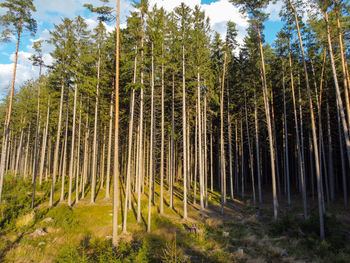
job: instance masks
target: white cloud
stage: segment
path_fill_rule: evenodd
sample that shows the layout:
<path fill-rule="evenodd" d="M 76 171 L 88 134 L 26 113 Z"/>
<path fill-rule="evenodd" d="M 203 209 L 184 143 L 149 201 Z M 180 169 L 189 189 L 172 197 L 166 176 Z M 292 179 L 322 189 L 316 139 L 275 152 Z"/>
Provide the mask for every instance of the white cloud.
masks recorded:
<path fill-rule="evenodd" d="M 283 6 L 283 2 L 281 1 L 277 1 L 274 5 L 271 1 L 265 10 L 264 11 L 269 14 L 270 14 L 269 19 L 269 20 L 274 21 L 280 21 L 281 19 L 279 15 L 280 12 Z"/>
<path fill-rule="evenodd" d="M 212 26 L 216 25 L 215 24 L 229 21 L 233 21 L 234 22 L 239 26 L 246 28 L 248 25 L 248 20 L 247 16 L 243 15 L 239 12 L 239 8 L 236 7 L 231 3 L 227 0 L 221 0 L 217 2 L 213 2 L 209 4 L 203 4 L 202 6 L 206 14 L 210 18 Z"/>
<path fill-rule="evenodd" d="M 7 94 L 10 89 L 11 85 L 14 67 L 14 63 L 10 63 L 12 64 L 0 64 L 0 96 L 8 95 Z M 22 64 L 18 64 L 17 66 L 16 77 L 15 88 L 17 88 L 21 85 L 26 81 L 35 77 L 38 76 L 38 69 L 36 68 L 26 66 L 28 65 Z"/>

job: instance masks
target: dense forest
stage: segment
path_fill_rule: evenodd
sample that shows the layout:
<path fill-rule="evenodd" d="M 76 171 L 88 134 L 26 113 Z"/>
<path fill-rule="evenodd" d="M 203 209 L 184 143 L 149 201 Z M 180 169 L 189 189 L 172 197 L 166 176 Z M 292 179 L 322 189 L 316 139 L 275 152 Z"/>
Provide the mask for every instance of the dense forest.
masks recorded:
<path fill-rule="evenodd" d="M 166 214 L 178 215 L 176 221 L 187 222 L 191 231 L 197 232 L 197 223 L 193 223 L 193 209 L 202 215 L 213 209 L 216 217 L 230 222 L 235 219 L 235 209 L 247 209 L 262 220 L 267 220 L 280 236 L 296 222 L 313 229 L 314 242 L 334 256 L 342 249 L 344 262 L 350 259 L 350 247 L 338 245 L 332 250 L 334 233 L 331 227 L 349 224 L 348 199 L 350 160 L 350 79 L 348 65 L 350 54 L 350 6 L 348 0 L 284 0 L 280 15 L 285 25 L 271 45 L 264 39 L 269 30 L 263 26 L 268 17 L 264 10 L 271 0 L 229 0 L 249 17 L 249 26 L 242 45 L 237 42 L 237 24 L 228 21 L 226 35 L 222 36 L 211 29 L 209 19 L 199 5 L 192 9 L 183 3 L 169 13 L 143 0 L 133 2 L 134 10 L 128 15 L 126 28 L 119 29 L 119 0 L 115 10 L 109 6 L 108 0 L 100 0 L 100 6 L 85 4 L 87 12 L 97 13 L 98 25 L 91 32 L 83 17 L 65 18 L 50 31 L 50 40 L 34 42 L 33 66 L 40 68 L 40 74 L 15 89 L 17 59 L 22 34 L 36 34 L 37 24 L 32 15 L 36 9 L 32 1 L 3 0 L 0 6 L 7 11 L 0 19 L 3 41 L 16 37 L 17 44 L 16 56 L 11 89 L 0 105 L 0 123 L 4 124 L 1 143 L 0 184 L 0 235 L 6 236 L 16 218 L 33 210 L 36 218 L 43 211 L 75 211 L 80 206 L 93 210 L 100 202 L 108 204 L 112 254 L 117 252 L 124 237 L 138 225 L 142 225 L 141 231 L 152 233 L 160 226 L 154 221 Z M 53 45 L 53 64 L 47 65 L 42 52 L 44 45 Z M 163 257 L 163 262 L 183 262 L 177 256 L 173 246 Z M 342 231 L 338 239 L 349 240 L 350 233 Z M 117 25 L 113 32 L 107 32 L 106 23 Z M 5 257 L 8 245 L 0 246 L 1 256 Z M 231 258 L 223 258 L 211 262 L 233 262 Z M 303 238 L 310 238 L 305 230 L 301 230 Z M 86 261 L 61 261 L 66 262 L 93 262 L 92 257 Z M 27 189 L 19 202 L 22 187 Z M 139 258 L 124 262 L 144 262 Z M 95 262 L 115 262 L 101 259 Z"/>

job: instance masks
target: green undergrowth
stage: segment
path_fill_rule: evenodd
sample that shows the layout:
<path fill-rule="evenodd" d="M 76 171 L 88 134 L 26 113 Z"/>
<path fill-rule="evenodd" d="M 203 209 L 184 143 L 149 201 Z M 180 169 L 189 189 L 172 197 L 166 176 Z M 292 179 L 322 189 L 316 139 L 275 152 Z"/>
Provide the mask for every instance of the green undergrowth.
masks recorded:
<path fill-rule="evenodd" d="M 190 205 L 188 213 L 191 220 L 182 220 L 182 199 L 174 198 L 174 211 L 165 204 L 164 215 L 159 215 L 159 196 L 156 195 L 155 204 L 152 208 L 152 217 L 151 232 L 147 234 L 148 193 L 142 194 L 142 222 L 137 224 L 135 215 L 136 199 L 132 202 L 133 208 L 128 213 L 127 235 L 122 233 L 123 216 L 120 212 L 118 217 L 119 231 L 119 243 L 115 250 L 111 244 L 112 222 L 112 199 L 104 199 L 104 189 L 100 189 L 95 204 L 90 204 L 90 193 L 71 208 L 65 202 L 57 204 L 51 208 L 47 206 L 49 185 L 37 186 L 36 209 L 30 210 L 31 192 L 31 183 L 20 178 L 15 179 L 8 175 L 5 180 L 4 201 L 1 206 L 0 229 L 0 258 L 5 262 L 124 262 L 214 262 L 277 262 L 350 262 L 348 239 L 349 227 L 329 212 L 325 216 L 325 230 L 326 238 L 323 242 L 319 238 L 319 229 L 318 212 L 311 213 L 306 221 L 300 217 L 301 207 L 294 207 L 280 213 L 278 221 L 274 222 L 272 216 L 272 208 L 266 207 L 258 209 L 249 204 L 235 204 L 239 209 L 235 208 L 232 202 L 228 202 L 224 217 L 220 213 L 218 194 L 214 193 L 205 215 Z M 37 229 L 42 229 L 46 235 L 35 237 L 31 236 Z M 190 229 L 193 223 L 196 223 L 198 230 L 197 234 L 191 233 Z M 55 200 L 59 200 L 59 191 L 56 192 Z M 349 214 L 343 213 L 344 218 Z"/>

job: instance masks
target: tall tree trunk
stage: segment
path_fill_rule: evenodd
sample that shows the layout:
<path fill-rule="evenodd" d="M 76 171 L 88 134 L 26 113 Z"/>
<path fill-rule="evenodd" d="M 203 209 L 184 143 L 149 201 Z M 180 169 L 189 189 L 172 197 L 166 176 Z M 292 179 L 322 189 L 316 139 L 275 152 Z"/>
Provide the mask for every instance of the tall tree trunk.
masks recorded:
<path fill-rule="evenodd" d="M 246 95 L 245 98 L 245 115 L 246 127 L 248 143 L 248 148 L 250 163 L 251 176 L 252 184 L 253 203 L 254 206 L 256 206 L 256 198 L 255 187 L 254 170 L 254 166 L 253 153 L 251 149 L 250 138 L 249 126 L 248 121 L 248 113 L 247 108 Z"/>
<path fill-rule="evenodd" d="M 231 128 L 230 111 L 230 107 L 229 102 L 230 98 L 229 91 L 229 87 L 227 84 L 227 109 L 228 135 L 228 139 L 229 163 L 229 168 L 230 186 L 230 199 L 233 200 L 234 200 L 233 187 L 233 178 L 232 159 L 232 132 Z"/>
<path fill-rule="evenodd" d="M 124 213 L 123 232 L 126 233 L 127 231 L 127 218 L 128 206 L 128 202 L 131 201 L 131 196 L 129 193 L 131 190 L 131 167 L 132 149 L 133 127 L 134 111 L 134 107 L 135 93 L 134 88 L 131 89 L 130 102 L 130 109 L 129 130 L 128 146 L 127 167 L 127 176 L 125 188 L 125 198 Z M 136 78 L 137 58 L 137 54 L 135 55 L 134 64 L 134 69 L 133 84 L 137 83 L 136 82 Z M 137 49 L 137 45 L 135 49 L 136 51 Z"/>
<path fill-rule="evenodd" d="M 320 235 L 321 239 L 325 239 L 324 224 L 323 212 L 322 203 L 321 180 L 320 174 L 319 159 L 319 154 L 317 140 L 316 126 L 315 121 L 313 105 L 310 88 L 306 62 L 303 46 L 302 40 L 300 32 L 298 17 L 295 9 L 293 3 L 289 0 L 290 5 L 293 10 L 295 18 L 296 26 L 297 26 L 298 34 L 302 55 L 306 81 L 307 91 L 309 102 L 310 113 L 311 117 L 311 121 L 314 149 L 315 161 L 317 181 L 318 197 L 319 214 L 320 222 Z M 303 188 L 303 192 L 307 192 L 304 186 Z M 306 196 L 306 193 L 303 194 Z M 305 210 L 304 213 L 305 216 Z"/>
<path fill-rule="evenodd" d="M 149 168 L 149 180 L 148 185 L 149 183 L 148 202 L 148 217 L 147 232 L 151 232 L 151 210 L 152 200 L 151 200 L 153 180 L 153 142 L 154 122 L 154 71 L 154 44 L 152 41 L 152 51 L 151 49 L 152 55 L 152 62 L 151 71 L 152 69 L 151 78 L 151 114 L 150 135 L 150 147 Z"/>
<path fill-rule="evenodd" d="M 175 74 L 173 71 L 172 76 L 172 122 L 171 141 L 171 171 L 169 187 L 170 191 L 170 208 L 173 209 L 173 190 L 174 174 L 175 170 L 174 163 L 174 131 L 175 127 L 174 120 L 174 110 L 175 104 L 174 106 L 175 100 Z"/>
<path fill-rule="evenodd" d="M 162 59 L 161 74 L 161 123 L 161 151 L 160 170 L 160 179 L 161 183 L 160 196 L 160 214 L 163 214 L 164 210 L 163 205 L 164 201 L 163 198 L 163 194 L 164 174 L 164 113 L 165 115 L 164 108 L 164 87 L 165 89 L 164 80 L 164 72 L 165 74 L 164 63 Z M 164 46 L 162 43 L 162 56 L 164 60 L 164 56 L 163 54 Z"/>
<path fill-rule="evenodd" d="M 260 204 L 262 204 L 262 187 L 261 178 L 260 163 L 260 159 L 259 134 L 258 114 L 257 101 L 256 96 L 256 92 L 254 90 L 254 103 L 255 129 L 256 145 L 256 149 L 257 167 L 258 187 L 259 201 Z"/>
<path fill-rule="evenodd" d="M 113 92 L 112 92 L 110 105 L 109 122 L 109 131 L 108 144 L 107 163 L 106 185 L 106 187 L 105 198 L 110 198 L 110 181 L 111 163 L 111 157 L 112 145 L 113 121 Z"/>
<path fill-rule="evenodd" d="M 116 63 L 115 96 L 115 144 L 114 159 L 114 163 L 113 192 L 114 190 L 113 197 L 113 229 L 112 244 L 116 248 L 118 240 L 117 241 L 118 233 L 118 217 L 119 195 L 119 164 L 118 160 L 119 152 L 119 146 L 118 142 L 119 134 L 119 49 L 120 41 L 119 37 L 120 31 L 119 27 L 120 11 L 120 0 L 117 0 L 117 13 L 116 36 Z"/>
<path fill-rule="evenodd" d="M 339 16 L 338 1 L 334 1 L 335 3 L 336 18 L 337 24 L 338 35 L 340 51 L 341 57 L 343 80 L 345 95 L 346 106 L 347 116 L 348 125 L 350 125 L 350 109 L 349 92 L 350 84 L 349 73 L 347 70 L 347 65 L 346 58 L 344 52 L 343 36 L 342 34 L 340 21 Z"/>
<path fill-rule="evenodd" d="M 85 134 L 84 147 L 84 155 L 83 159 L 84 161 L 83 168 L 83 172 L 81 180 L 81 187 L 82 197 L 80 198 L 84 199 L 85 197 L 85 187 L 87 179 L 88 173 L 88 155 L 89 148 L 88 150 L 89 138 L 89 121 L 88 114 L 86 114 Z"/>
<path fill-rule="evenodd" d="M 98 149 L 97 144 L 98 114 L 99 100 L 99 96 L 100 76 L 101 54 L 101 47 L 99 47 L 98 54 L 97 75 L 96 99 L 95 104 L 95 112 L 94 116 L 95 118 L 94 127 L 93 148 L 92 172 L 91 191 L 91 203 L 95 203 L 96 180 L 97 166 L 97 154 Z"/>
<path fill-rule="evenodd" d="M 285 164 L 286 170 L 285 168 L 286 177 L 286 181 L 287 199 L 288 205 L 291 205 L 290 190 L 290 183 L 289 164 L 289 156 L 288 137 L 288 133 L 287 116 L 286 97 L 285 83 L 284 66 L 284 62 L 282 65 L 282 71 L 283 75 L 282 79 L 283 93 L 284 117 L 284 130 L 285 150 Z"/>
<path fill-rule="evenodd" d="M 17 66 L 18 56 L 18 52 L 20 41 L 21 34 L 21 30 L 18 30 L 17 35 L 17 42 L 15 55 L 15 59 L 14 68 L 11 87 L 9 102 L 6 118 L 4 130 L 3 140 L 1 153 L 0 174 L 0 205 L 1 207 L 3 184 L 5 173 L 5 160 L 6 152 L 8 144 L 8 137 L 10 129 L 10 123 L 12 110 L 12 106 L 14 93 L 14 87 L 15 83 Z M 21 27 L 21 23 L 20 21 L 19 27 Z"/>
<path fill-rule="evenodd" d="M 347 210 L 348 208 L 347 186 L 347 176 L 346 169 L 343 146 L 343 138 L 341 130 L 341 123 L 339 111 L 339 106 L 337 103 L 337 111 L 338 125 L 338 129 L 339 143 L 341 159 L 342 173 L 343 194 L 344 200 L 344 209 Z"/>
<path fill-rule="evenodd" d="M 224 206 L 226 199 L 225 183 L 226 179 L 225 162 L 224 139 L 224 90 L 225 84 L 226 70 L 227 52 L 225 52 L 223 70 L 222 83 L 220 101 L 220 164 L 221 184 L 221 214 L 225 213 L 224 212 Z"/>
<path fill-rule="evenodd" d="M 82 115 L 82 110 L 81 112 L 82 106 L 82 101 L 80 97 L 79 117 L 78 137 L 77 142 L 77 161 L 75 173 L 75 177 L 76 181 L 75 185 L 76 197 L 76 204 L 78 203 L 79 199 L 79 186 L 80 170 L 81 172 L 80 165 L 80 157 L 81 139 L 81 133 Z"/>
<path fill-rule="evenodd" d="M 333 162 L 333 148 L 332 143 L 331 126 L 330 121 L 329 106 L 327 101 L 327 126 L 328 144 L 328 170 L 330 183 L 331 195 L 331 200 L 334 201 L 335 197 L 334 175 Z"/>
<path fill-rule="evenodd" d="M 50 198 L 49 205 L 50 207 L 53 206 L 53 201 L 55 188 L 56 178 L 58 167 L 58 162 L 60 143 L 61 130 L 62 114 L 63 107 L 64 91 L 64 80 L 62 80 L 61 93 L 60 102 L 60 106 L 59 115 L 57 132 L 55 149 L 54 153 L 53 172 L 52 182 L 50 194 Z"/>
<path fill-rule="evenodd" d="M 49 95 L 48 101 L 46 122 L 45 129 L 43 136 L 42 147 L 41 152 L 41 156 L 39 174 L 39 183 L 41 186 L 42 182 L 43 173 L 45 161 L 45 156 L 47 144 L 48 132 L 49 125 L 50 107 L 50 97 Z"/>
<path fill-rule="evenodd" d="M 185 72 L 186 74 L 185 67 L 185 47 L 186 46 L 182 45 L 182 64 L 183 68 L 182 77 L 182 119 L 183 128 L 182 126 L 183 134 L 183 179 L 184 187 L 183 192 L 184 190 L 183 197 L 184 197 L 183 201 L 184 211 L 183 218 L 187 220 L 187 157 L 186 148 L 187 150 L 186 144 L 187 146 L 186 139 L 186 113 L 187 115 L 186 108 L 186 85 L 185 80 L 186 82 L 185 76 L 186 78 Z M 197 88 L 199 91 L 199 71 L 197 74 Z M 200 201 L 203 202 L 203 200 Z M 202 208 L 202 203 L 201 206 Z"/>
<path fill-rule="evenodd" d="M 65 134 L 64 141 L 64 145 L 62 159 L 62 165 L 61 180 L 62 178 L 61 185 L 61 193 L 60 202 L 64 201 L 65 191 L 65 180 L 66 174 L 67 168 L 66 170 L 67 162 L 67 154 L 68 136 L 68 128 L 69 124 L 68 120 L 69 116 L 69 98 L 67 95 L 67 99 L 66 106 L 67 104 L 66 115 Z"/>
<path fill-rule="evenodd" d="M 27 139 L 26 151 L 25 158 L 24 168 L 24 172 L 23 176 L 25 180 L 26 179 L 28 175 L 28 167 L 29 151 L 30 140 L 31 132 L 31 123 L 29 123 L 29 125 Z"/>
<path fill-rule="evenodd" d="M 349 164 L 350 166 L 350 146 L 349 129 L 348 124 L 346 120 L 343 103 L 342 101 L 341 94 L 338 82 L 336 69 L 335 62 L 331 40 L 330 29 L 328 21 L 328 13 L 324 11 L 324 16 L 326 21 L 327 33 L 329 52 L 331 60 L 332 71 L 336 90 L 336 97 L 337 103 L 339 106 L 339 111 L 343 129 L 344 137 L 345 140 L 348 159 Z"/>
<path fill-rule="evenodd" d="M 76 114 L 77 94 L 78 91 L 77 84 L 75 84 L 74 95 L 73 117 L 72 132 L 70 159 L 69 170 L 69 182 L 68 201 L 68 206 L 71 206 L 72 204 L 72 190 L 73 178 L 74 158 L 76 157 L 75 154 L 75 138 Z"/>
<path fill-rule="evenodd" d="M 266 76 L 265 63 L 263 49 L 262 45 L 262 41 L 259 24 L 257 23 L 259 46 L 260 53 L 262 65 L 263 88 L 265 108 L 266 117 L 268 130 L 269 142 L 270 149 L 271 167 L 272 182 L 273 194 L 274 217 L 274 220 L 277 221 L 278 213 L 278 202 L 276 184 L 276 174 L 275 161 L 275 157 L 272 128 L 272 123 L 270 109 L 270 105 L 268 96 L 267 85 Z"/>
<path fill-rule="evenodd" d="M 22 127 L 21 130 L 20 140 L 19 145 L 17 151 L 17 155 L 15 169 L 15 178 L 17 175 L 18 172 L 19 174 L 19 165 L 21 157 L 22 148 L 23 140 L 24 131 L 24 127 Z M 25 122 L 25 116 L 22 123 L 23 126 Z"/>
<path fill-rule="evenodd" d="M 40 83 L 38 86 L 38 94 L 37 111 L 36 130 L 35 144 L 34 155 L 34 171 L 33 175 L 32 192 L 32 199 L 31 208 L 34 208 L 35 194 L 36 179 L 37 175 L 38 157 L 38 147 L 40 123 Z"/>

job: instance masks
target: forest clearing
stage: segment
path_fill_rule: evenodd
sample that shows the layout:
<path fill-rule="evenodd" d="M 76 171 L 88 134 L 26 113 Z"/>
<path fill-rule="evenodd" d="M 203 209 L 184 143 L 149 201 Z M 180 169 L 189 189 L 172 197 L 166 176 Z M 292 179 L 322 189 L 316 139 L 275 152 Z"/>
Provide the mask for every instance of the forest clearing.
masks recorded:
<path fill-rule="evenodd" d="M 6 51 L 13 47 L 11 77 L 0 105 L 0 123 L 4 124 L 1 140 L 0 173 L 0 262 L 350 262 L 350 215 L 348 209 L 350 158 L 350 79 L 348 67 L 350 52 L 350 6 L 348 0 L 214 0 L 182 3 L 170 9 L 157 0 L 116 0 L 66 1 L 71 5 L 79 3 L 80 13 L 51 22 L 51 29 L 36 13 L 41 0 L 1 0 L 0 5 L 0 39 Z M 222 4 L 236 12 L 231 21 L 225 21 L 225 33 L 212 29 L 210 6 Z M 267 36 L 275 31 L 268 10 L 271 5 L 279 6 L 278 31 L 272 39 Z M 18 61 L 25 55 L 38 76 L 25 76 Z M 122 8 L 127 4 L 132 8 L 128 12 Z"/>

